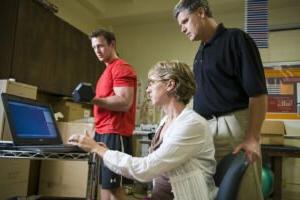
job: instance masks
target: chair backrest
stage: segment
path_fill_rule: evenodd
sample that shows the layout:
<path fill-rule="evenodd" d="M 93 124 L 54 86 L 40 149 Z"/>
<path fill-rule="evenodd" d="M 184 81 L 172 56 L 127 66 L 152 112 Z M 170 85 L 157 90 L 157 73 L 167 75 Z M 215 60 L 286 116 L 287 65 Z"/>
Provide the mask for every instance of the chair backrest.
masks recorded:
<path fill-rule="evenodd" d="M 217 164 L 216 173 L 214 176 L 215 183 L 219 188 L 218 194 L 217 195 L 216 200 L 235 200 L 237 196 L 241 179 L 248 166 L 248 163 L 245 156 L 244 151 L 243 153 L 242 151 L 237 154 L 233 154 L 231 153 L 227 155 Z"/>

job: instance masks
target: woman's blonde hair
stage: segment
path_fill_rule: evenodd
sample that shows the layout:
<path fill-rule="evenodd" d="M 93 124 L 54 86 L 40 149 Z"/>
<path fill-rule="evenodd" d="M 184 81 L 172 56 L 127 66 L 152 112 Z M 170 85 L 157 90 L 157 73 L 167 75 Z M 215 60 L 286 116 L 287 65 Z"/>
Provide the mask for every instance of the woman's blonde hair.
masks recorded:
<path fill-rule="evenodd" d="M 157 63 L 150 69 L 150 70 L 148 74 L 148 78 L 153 75 L 154 75 L 160 78 L 160 80 L 174 80 L 176 85 L 174 89 L 169 94 L 175 96 L 177 100 L 184 103 L 185 105 L 188 104 L 190 100 L 195 93 L 196 88 L 196 84 L 193 73 L 188 65 L 182 62 L 176 61 L 161 61 Z"/>

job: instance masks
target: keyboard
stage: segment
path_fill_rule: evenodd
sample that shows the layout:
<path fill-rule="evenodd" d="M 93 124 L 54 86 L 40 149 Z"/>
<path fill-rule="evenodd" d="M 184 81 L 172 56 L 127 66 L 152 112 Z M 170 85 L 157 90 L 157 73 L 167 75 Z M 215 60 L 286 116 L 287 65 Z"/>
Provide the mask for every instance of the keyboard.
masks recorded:
<path fill-rule="evenodd" d="M 19 149 L 17 150 L 26 151 L 32 151 L 43 152 L 47 152 L 52 153 L 50 152 L 57 153 L 85 153 L 85 151 L 78 147 L 70 144 L 63 144 L 61 145 L 39 145 L 21 146 L 14 146 Z"/>

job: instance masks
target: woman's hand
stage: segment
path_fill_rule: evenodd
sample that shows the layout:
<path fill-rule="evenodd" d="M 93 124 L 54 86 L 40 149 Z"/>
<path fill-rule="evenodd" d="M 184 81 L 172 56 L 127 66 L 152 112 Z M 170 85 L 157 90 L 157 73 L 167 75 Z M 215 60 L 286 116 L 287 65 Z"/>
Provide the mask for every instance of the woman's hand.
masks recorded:
<path fill-rule="evenodd" d="M 71 144 L 75 145 L 83 149 L 84 151 L 89 152 L 96 152 L 102 159 L 104 155 L 104 154 L 108 149 L 104 143 L 98 143 L 89 135 L 87 131 L 85 131 L 85 134 L 79 135 L 73 135 L 68 139 L 68 143 Z"/>

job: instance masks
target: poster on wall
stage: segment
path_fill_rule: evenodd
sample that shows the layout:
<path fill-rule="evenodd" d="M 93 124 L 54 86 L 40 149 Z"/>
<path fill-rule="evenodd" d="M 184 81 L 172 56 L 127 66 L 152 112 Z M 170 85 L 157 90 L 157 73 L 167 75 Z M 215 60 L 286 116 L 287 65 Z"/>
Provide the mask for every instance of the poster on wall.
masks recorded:
<path fill-rule="evenodd" d="M 264 64 L 264 69 L 266 78 L 266 82 L 268 91 L 268 105 L 266 119 L 300 119 L 300 61 L 298 62 L 290 62 L 268 63 Z"/>

